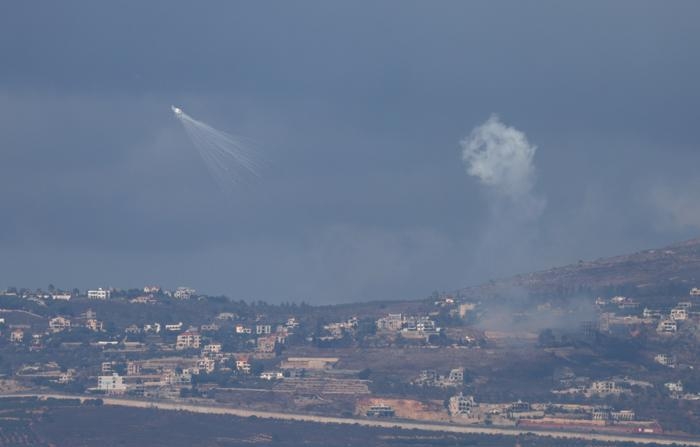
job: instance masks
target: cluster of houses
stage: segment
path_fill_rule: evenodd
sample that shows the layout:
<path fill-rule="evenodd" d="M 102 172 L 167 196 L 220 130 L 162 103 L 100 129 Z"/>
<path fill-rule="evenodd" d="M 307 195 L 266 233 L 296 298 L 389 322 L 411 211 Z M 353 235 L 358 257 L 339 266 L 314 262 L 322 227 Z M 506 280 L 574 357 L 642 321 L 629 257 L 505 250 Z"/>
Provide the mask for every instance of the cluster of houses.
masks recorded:
<path fill-rule="evenodd" d="M 415 385 L 424 386 L 451 387 L 462 386 L 464 383 L 464 367 L 451 369 L 447 374 L 440 374 L 435 370 L 422 370 L 418 376 L 411 382 Z"/>
<path fill-rule="evenodd" d="M 533 404 L 521 401 L 506 403 L 486 403 L 478 402 L 471 396 L 460 393 L 449 398 L 448 410 L 452 417 L 467 423 L 482 423 L 486 422 L 502 425 L 514 425 L 526 427 L 558 428 L 589 429 L 595 428 L 602 431 L 621 432 L 658 433 L 662 431 L 660 426 L 654 421 L 637 420 L 634 410 L 617 410 L 609 406 L 577 404 L 545 404 L 541 403 Z"/>
<path fill-rule="evenodd" d="M 48 325 L 46 333 L 58 333 L 73 328 L 85 328 L 94 332 L 104 332 L 104 325 L 103 321 L 99 320 L 95 311 L 89 309 L 77 318 L 72 319 L 62 316 L 56 316 L 48 320 Z M 28 333 L 31 326 L 24 324 L 13 324 L 10 333 L 10 342 L 20 344 L 25 342 L 25 334 Z M 41 348 L 41 340 L 45 334 L 40 332 L 31 333 L 33 351 Z"/>
<path fill-rule="evenodd" d="M 81 295 L 76 288 L 72 291 L 58 290 L 50 287 L 49 291 L 22 289 L 19 291 L 13 288 L 3 291 L 1 295 L 9 297 L 18 297 L 29 301 L 42 302 L 50 300 L 68 301 L 75 297 Z M 174 290 L 164 290 L 159 286 L 146 286 L 142 289 L 144 294 L 130 300 L 133 303 L 143 303 L 147 304 L 156 302 L 155 296 L 159 294 L 169 297 L 182 300 L 186 300 L 196 296 L 196 290 L 190 287 L 178 287 Z M 93 300 L 109 300 L 115 292 L 120 292 L 113 289 L 99 287 L 95 289 L 88 289 L 83 296 Z"/>
<path fill-rule="evenodd" d="M 429 336 L 439 334 L 441 330 L 430 316 L 424 316 L 406 315 L 399 313 L 390 313 L 376 320 L 377 331 L 389 333 L 400 333 L 403 337 L 410 338 L 428 338 Z"/>

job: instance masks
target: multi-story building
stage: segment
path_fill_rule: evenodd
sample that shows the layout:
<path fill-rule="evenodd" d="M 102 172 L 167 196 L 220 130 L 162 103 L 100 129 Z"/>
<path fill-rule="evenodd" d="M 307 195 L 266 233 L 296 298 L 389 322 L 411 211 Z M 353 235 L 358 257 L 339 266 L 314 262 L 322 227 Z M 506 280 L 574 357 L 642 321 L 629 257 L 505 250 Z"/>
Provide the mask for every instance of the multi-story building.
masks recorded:
<path fill-rule="evenodd" d="M 86 322 L 85 327 L 93 331 L 98 332 L 102 332 L 103 330 L 103 322 L 99 320 L 95 319 L 88 319 Z"/>
<path fill-rule="evenodd" d="M 403 326 L 403 317 L 401 313 L 395 314 L 391 314 L 391 313 L 386 316 L 378 319 L 376 322 L 377 329 L 381 331 L 399 331 Z"/>
<path fill-rule="evenodd" d="M 10 341 L 16 343 L 22 343 L 24 338 L 24 331 L 21 329 L 15 329 L 11 331 L 10 336 Z"/>
<path fill-rule="evenodd" d="M 655 362 L 660 364 L 671 368 L 675 367 L 675 356 L 664 353 L 660 353 L 662 354 L 657 354 L 654 358 Z"/>
<path fill-rule="evenodd" d="M 173 297 L 177 299 L 186 300 L 190 299 L 196 292 L 196 290 L 192 288 L 186 287 L 178 287 L 175 292 L 174 291 Z"/>
<path fill-rule="evenodd" d="M 127 375 L 130 376 L 139 375 L 141 372 L 141 367 L 140 363 L 132 361 L 128 361 L 130 362 L 127 362 Z"/>
<path fill-rule="evenodd" d="M 667 319 L 669 320 L 664 320 L 660 321 L 657 327 L 657 332 L 660 333 L 673 333 L 677 332 L 678 328 L 677 324 L 675 320 Z"/>
<path fill-rule="evenodd" d="M 206 372 L 206 373 L 210 373 L 214 371 L 215 369 L 216 362 L 215 360 L 211 358 L 204 357 L 197 360 L 197 368 Z"/>
<path fill-rule="evenodd" d="M 214 344 L 210 344 L 204 345 L 203 350 L 203 354 L 215 354 L 220 353 L 222 349 L 222 345 L 219 343 L 212 343 Z"/>
<path fill-rule="evenodd" d="M 275 351 L 275 349 L 277 338 L 275 335 L 270 335 L 268 336 L 264 336 L 258 337 L 257 342 L 257 351 L 262 352 L 270 353 Z"/>
<path fill-rule="evenodd" d="M 201 339 L 201 335 L 197 332 L 188 330 L 177 336 L 176 347 L 177 350 L 192 349 L 197 349 L 200 347 Z"/>
<path fill-rule="evenodd" d="M 236 369 L 246 374 L 250 374 L 251 372 L 251 365 L 249 362 L 249 358 L 246 356 L 240 356 L 236 358 Z"/>
<path fill-rule="evenodd" d="M 450 398 L 449 403 L 449 408 L 450 414 L 455 415 L 471 415 L 477 406 L 477 404 L 472 396 L 466 396 L 460 392 L 459 394 L 454 396 Z"/>
<path fill-rule="evenodd" d="M 670 315 L 670 319 L 674 320 L 675 321 L 681 321 L 686 320 L 688 316 L 687 309 L 685 308 L 676 307 L 671 310 Z"/>
<path fill-rule="evenodd" d="M 53 318 L 49 320 L 49 328 L 51 332 L 58 332 L 62 331 L 71 327 L 71 322 L 69 319 L 59 316 Z"/>
<path fill-rule="evenodd" d="M 597 381 L 592 382 L 589 388 L 589 392 L 593 394 L 614 394 L 618 392 L 617 385 L 614 380 L 603 380 Z"/>
<path fill-rule="evenodd" d="M 110 298 L 111 293 L 109 290 L 101 289 L 103 288 L 99 288 L 95 290 L 88 290 L 87 295 L 88 299 L 96 299 L 105 300 Z"/>
<path fill-rule="evenodd" d="M 272 332 L 272 328 L 270 324 L 257 324 L 255 327 L 255 333 L 258 335 L 266 335 L 271 333 Z"/>
<path fill-rule="evenodd" d="M 110 361 L 106 361 L 101 363 L 101 374 L 104 376 L 111 375 L 114 371 L 115 362 Z"/>
<path fill-rule="evenodd" d="M 108 394 L 122 394 L 126 392 L 127 388 L 123 382 L 123 378 L 117 373 L 113 373 L 110 375 L 104 375 L 98 376 L 98 390 L 106 392 Z"/>
<path fill-rule="evenodd" d="M 461 368 L 456 368 L 451 370 L 448 375 L 447 380 L 450 384 L 454 384 L 458 385 L 464 383 L 464 368 L 460 367 Z"/>

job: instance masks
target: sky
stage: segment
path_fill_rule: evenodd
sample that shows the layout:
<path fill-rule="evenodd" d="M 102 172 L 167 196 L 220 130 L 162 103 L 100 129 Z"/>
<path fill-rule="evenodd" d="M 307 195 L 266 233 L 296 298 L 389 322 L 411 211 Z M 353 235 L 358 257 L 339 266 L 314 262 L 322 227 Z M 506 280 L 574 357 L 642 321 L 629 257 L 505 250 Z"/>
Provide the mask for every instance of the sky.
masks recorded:
<path fill-rule="evenodd" d="M 410 1 L 172 2 L 4 2 L 0 8 L 0 287 L 93 287 L 191 286 L 204 293 L 224 294 L 235 299 L 321 303 L 417 298 L 523 272 L 659 246 L 697 236 L 700 227 L 698 117 L 700 66 L 700 2 L 603 2 L 414 2 Z M 173 104 L 217 129 L 247 138 L 263 165 L 259 177 L 227 192 L 218 187 L 169 106 Z"/>

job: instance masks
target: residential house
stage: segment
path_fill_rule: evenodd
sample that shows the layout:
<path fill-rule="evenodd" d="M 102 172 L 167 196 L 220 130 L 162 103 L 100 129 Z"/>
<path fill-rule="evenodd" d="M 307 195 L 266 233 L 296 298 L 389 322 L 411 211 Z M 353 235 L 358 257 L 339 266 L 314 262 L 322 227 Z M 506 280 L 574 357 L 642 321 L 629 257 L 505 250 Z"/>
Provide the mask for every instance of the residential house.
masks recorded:
<path fill-rule="evenodd" d="M 236 358 L 236 369 L 246 374 L 250 374 L 251 372 L 251 365 L 249 362 L 249 357 L 247 356 L 240 356 Z"/>
<path fill-rule="evenodd" d="M 201 335 L 195 331 L 189 330 L 182 333 L 177 336 L 176 347 L 177 350 L 192 349 L 197 349 L 200 347 L 201 339 Z"/>
<path fill-rule="evenodd" d="M 276 344 L 277 339 L 276 335 L 271 335 L 267 336 L 262 336 L 257 338 L 257 348 L 256 348 L 258 352 L 268 352 L 266 353 L 274 352 Z"/>
<path fill-rule="evenodd" d="M 282 372 L 280 371 L 265 371 L 260 374 L 260 378 L 266 380 L 276 380 L 281 379 L 284 377 Z"/>
<path fill-rule="evenodd" d="M 174 332 L 181 331 L 183 326 L 183 323 L 181 322 L 173 324 L 166 324 L 165 326 L 165 330 L 167 331 Z"/>
<path fill-rule="evenodd" d="M 455 415 L 459 415 L 470 416 L 478 405 L 474 400 L 473 396 L 466 396 L 460 392 L 459 394 L 454 396 L 449 399 L 449 408 L 450 414 Z"/>
<path fill-rule="evenodd" d="M 667 319 L 669 320 L 664 320 L 660 321 L 657 327 L 657 332 L 660 333 L 673 333 L 677 332 L 678 328 L 677 324 L 675 320 Z"/>
<path fill-rule="evenodd" d="M 49 328 L 51 332 L 58 332 L 62 331 L 71 327 L 71 322 L 69 319 L 59 316 L 49 319 Z"/>
<path fill-rule="evenodd" d="M 21 329 L 15 329 L 11 331 L 10 336 L 10 341 L 14 343 L 22 343 L 24 338 L 24 331 Z"/>
<path fill-rule="evenodd" d="M 95 319 L 88 319 L 86 322 L 85 327 L 93 331 L 97 332 L 101 332 L 104 330 L 103 327 L 103 322 L 99 320 Z"/>
<path fill-rule="evenodd" d="M 196 290 L 192 288 L 186 287 L 178 287 L 174 293 L 173 296 L 174 298 L 184 300 L 189 300 L 196 292 Z"/>
<path fill-rule="evenodd" d="M 256 336 L 257 335 L 266 335 L 271 333 L 272 332 L 272 328 L 270 324 L 256 324 L 255 329 Z"/>
<path fill-rule="evenodd" d="M 97 386 L 98 390 L 106 392 L 108 394 L 123 394 L 126 392 L 127 388 L 123 381 L 123 377 L 116 373 L 112 373 L 111 375 L 104 375 L 98 376 L 98 382 Z"/>
<path fill-rule="evenodd" d="M 88 290 L 87 295 L 88 299 L 94 299 L 105 300 L 110 298 L 111 294 L 110 290 L 106 290 L 101 288 L 99 288 L 95 290 Z"/>
<path fill-rule="evenodd" d="M 391 331 L 393 332 L 401 330 L 403 326 L 403 317 L 401 313 L 395 314 L 391 314 L 391 313 L 386 316 L 378 319 L 376 322 L 377 329 L 380 331 Z"/>

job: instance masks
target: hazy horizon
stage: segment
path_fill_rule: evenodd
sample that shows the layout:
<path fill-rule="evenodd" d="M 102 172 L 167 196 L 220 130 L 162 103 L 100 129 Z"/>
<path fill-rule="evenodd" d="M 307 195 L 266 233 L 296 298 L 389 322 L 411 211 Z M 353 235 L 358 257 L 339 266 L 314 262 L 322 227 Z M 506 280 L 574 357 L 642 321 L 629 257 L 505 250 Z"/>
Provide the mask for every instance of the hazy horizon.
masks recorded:
<path fill-rule="evenodd" d="M 3 217 L 0 221 L 0 286 L 84 288 L 188 285 L 209 294 L 224 294 L 235 299 L 327 303 L 427 297 L 433 290 L 451 290 L 518 273 L 661 246 L 698 236 L 700 219 L 694 198 L 700 184 L 695 177 L 700 158 L 695 130 L 700 78 L 700 32 L 695 19 L 700 8 L 697 2 L 536 3 L 382 2 L 208 3 L 204 5 L 175 1 L 112 5 L 80 2 L 4 4 L 0 10 L 0 45 L 5 60 L 0 75 L 0 168 Z M 223 193 L 169 108 L 173 104 L 218 130 L 247 138 L 263 162 L 258 178 Z"/>

